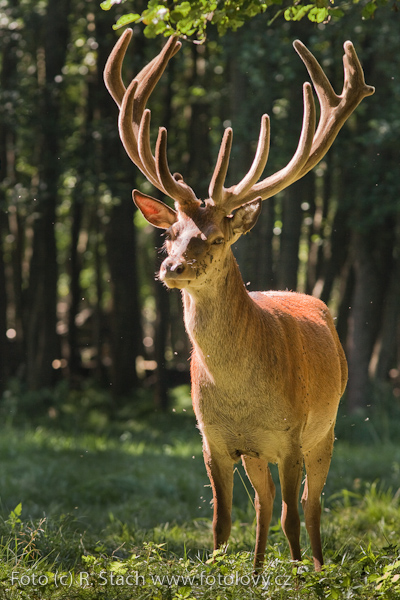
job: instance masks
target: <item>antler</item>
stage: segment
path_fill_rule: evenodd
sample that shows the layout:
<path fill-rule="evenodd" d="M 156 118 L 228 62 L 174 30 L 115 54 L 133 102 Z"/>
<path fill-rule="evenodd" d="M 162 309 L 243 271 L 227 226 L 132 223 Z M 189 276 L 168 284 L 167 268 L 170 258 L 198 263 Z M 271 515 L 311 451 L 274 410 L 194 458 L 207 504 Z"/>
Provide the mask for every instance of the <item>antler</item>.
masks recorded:
<path fill-rule="evenodd" d="M 319 63 L 307 48 L 298 39 L 293 45 L 308 70 L 320 104 L 320 114 L 318 126 L 315 132 L 316 121 L 315 108 L 311 85 L 305 82 L 303 89 L 304 117 L 298 147 L 293 157 L 285 167 L 271 176 L 259 181 L 266 165 L 269 151 L 270 128 L 268 115 L 263 114 L 256 155 L 248 173 L 237 185 L 225 189 L 224 184 L 228 168 L 233 135 L 231 127 L 225 130 L 216 165 L 209 187 L 209 199 L 205 202 L 220 206 L 227 215 L 240 206 L 257 198 L 266 199 L 278 193 L 302 177 L 320 161 L 329 149 L 342 126 L 364 97 L 374 94 L 374 88 L 365 84 L 363 71 L 352 43 L 348 41 L 344 43 L 344 84 L 341 96 L 336 94 Z M 167 130 L 163 127 L 159 128 L 154 157 L 150 145 L 150 126 L 151 112 L 146 106 L 147 101 L 172 56 L 180 49 L 181 43 L 172 36 L 157 57 L 145 66 L 126 89 L 121 77 L 122 64 L 133 30 L 127 29 L 116 44 L 105 66 L 104 77 L 106 87 L 120 108 L 119 127 L 120 136 L 128 156 L 154 186 L 184 207 L 201 204 L 194 192 L 177 172 L 172 176 L 167 159 Z"/>
<path fill-rule="evenodd" d="M 344 68 L 344 83 L 342 95 L 336 94 L 321 67 L 313 55 L 298 39 L 293 44 L 308 70 L 320 103 L 320 116 L 317 130 L 315 132 L 315 107 L 310 84 L 304 84 L 304 110 L 303 125 L 297 150 L 290 162 L 282 169 L 276 173 L 257 183 L 266 165 L 269 148 L 269 116 L 263 114 L 258 145 L 254 161 L 249 171 L 240 183 L 227 189 L 223 185 L 226 177 L 232 140 L 232 129 L 228 128 L 224 134 L 214 173 L 209 188 L 210 202 L 221 206 L 227 214 L 236 208 L 258 197 L 264 200 L 276 194 L 302 177 L 320 161 L 329 149 L 344 123 L 364 97 L 374 94 L 374 87 L 366 85 L 362 68 L 352 43 L 348 41 L 344 44 L 345 54 L 343 58 Z"/>
<path fill-rule="evenodd" d="M 154 88 L 164 71 L 170 59 L 181 48 L 181 44 L 176 38 L 171 37 L 159 54 L 145 67 L 140 72 L 126 89 L 121 76 L 121 70 L 126 51 L 132 36 L 132 30 L 127 28 L 116 44 L 107 61 L 104 72 L 104 80 L 108 90 L 120 109 L 119 122 L 119 129 L 121 140 L 128 155 L 132 161 L 155 187 L 165 194 L 172 197 L 183 206 L 200 203 L 194 192 L 183 180 L 181 175 L 177 174 L 172 175 L 168 166 L 167 155 L 167 130 L 160 127 L 156 143 L 155 156 L 153 156 L 150 145 L 150 127 L 151 111 L 146 108 L 146 104 Z"/>

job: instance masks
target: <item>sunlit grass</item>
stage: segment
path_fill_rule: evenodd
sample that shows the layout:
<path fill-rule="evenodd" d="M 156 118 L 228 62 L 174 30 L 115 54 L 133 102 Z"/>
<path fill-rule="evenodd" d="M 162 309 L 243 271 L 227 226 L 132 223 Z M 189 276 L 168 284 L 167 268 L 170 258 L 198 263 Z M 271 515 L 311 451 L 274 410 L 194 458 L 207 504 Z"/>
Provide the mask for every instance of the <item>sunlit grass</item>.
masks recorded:
<path fill-rule="evenodd" d="M 255 534 L 255 519 L 251 488 L 240 466 L 235 474 L 233 524 L 227 554 L 218 556 L 212 562 L 211 493 L 203 462 L 200 435 L 196 428 L 186 390 L 178 390 L 174 398 L 174 413 L 164 415 L 136 408 L 110 421 L 101 399 L 94 396 L 101 418 L 94 417 L 93 406 L 88 400 L 80 411 L 77 395 L 64 409 L 61 401 L 57 407 L 59 417 L 19 418 L 18 413 L 1 428 L 0 441 L 0 599 L 44 598 L 131 599 L 151 598 L 172 600 L 198 598 L 400 598 L 399 555 L 400 523 L 400 447 L 382 435 L 373 443 L 356 444 L 345 440 L 343 434 L 336 442 L 332 465 L 323 497 L 322 534 L 326 566 L 322 574 L 313 574 L 309 542 L 302 519 L 301 539 L 304 561 L 300 575 L 289 559 L 288 547 L 279 522 L 280 506 L 279 487 L 268 542 L 263 579 L 256 585 L 250 584 Z M 64 575 L 69 587 L 57 584 L 57 578 Z M 42 584 L 35 586 L 32 578 L 42 575 Z M 277 482 L 277 469 L 273 467 L 273 477 Z M 374 427 L 379 434 L 379 424 L 377 420 Z"/>

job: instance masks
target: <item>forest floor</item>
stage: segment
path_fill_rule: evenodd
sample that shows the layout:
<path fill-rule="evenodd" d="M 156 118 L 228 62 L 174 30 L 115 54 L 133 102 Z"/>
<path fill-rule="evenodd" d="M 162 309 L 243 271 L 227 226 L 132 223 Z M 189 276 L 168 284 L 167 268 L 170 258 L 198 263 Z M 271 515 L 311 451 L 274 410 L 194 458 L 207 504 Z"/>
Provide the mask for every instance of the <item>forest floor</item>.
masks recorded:
<path fill-rule="evenodd" d="M 340 413 L 331 469 L 323 497 L 322 535 L 326 565 L 321 573 L 313 573 L 309 544 L 302 517 L 301 540 L 305 560 L 299 566 L 290 561 L 287 543 L 279 524 L 280 502 L 278 486 L 263 572 L 256 582 L 251 574 L 255 535 L 253 493 L 240 465 L 235 472 L 233 526 L 227 553 L 212 556 L 211 493 L 203 463 L 200 435 L 196 429 L 187 389 L 179 389 L 173 396 L 174 409 L 167 415 L 145 411 L 145 399 L 137 400 L 134 411 L 123 411 L 112 421 L 107 416 L 108 405 L 102 394 L 88 390 L 49 404 L 49 396 L 25 396 L 22 407 L 15 391 L 5 396 L 0 432 L 0 600 L 72 599 L 93 600 L 164 599 L 168 600 L 272 598 L 287 599 L 400 598 L 400 444 L 389 436 L 393 423 L 362 416 L 355 419 Z M 276 468 L 271 469 L 277 482 Z"/>

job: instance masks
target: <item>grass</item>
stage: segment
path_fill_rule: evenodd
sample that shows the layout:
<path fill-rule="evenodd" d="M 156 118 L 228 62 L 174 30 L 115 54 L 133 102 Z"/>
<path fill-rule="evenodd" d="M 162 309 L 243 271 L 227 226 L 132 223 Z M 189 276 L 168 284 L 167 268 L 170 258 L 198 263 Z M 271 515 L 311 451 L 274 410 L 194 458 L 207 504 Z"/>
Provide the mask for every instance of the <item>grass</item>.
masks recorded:
<path fill-rule="evenodd" d="M 309 542 L 303 524 L 301 536 L 304 560 L 301 566 L 290 563 L 287 544 L 279 525 L 280 499 L 277 493 L 264 570 L 257 583 L 252 578 L 252 556 L 256 531 L 250 486 L 240 466 L 235 474 L 233 525 L 227 554 L 212 555 L 211 494 L 203 463 L 200 437 L 195 425 L 186 389 L 174 391 L 174 411 L 167 415 L 147 411 L 148 399 L 137 398 L 133 410 L 127 409 L 110 421 L 108 397 L 89 388 L 80 394 L 60 390 L 54 395 L 28 395 L 15 387 L 4 397 L 0 445 L 0 600 L 40 599 L 125 600 L 134 598 L 167 600 L 273 598 L 281 599 L 400 598 L 400 446 L 392 441 L 390 420 L 377 416 L 339 417 L 337 440 L 331 470 L 323 498 L 322 533 L 326 566 L 320 575 L 312 571 Z M 346 437 L 346 422 L 350 433 Z"/>

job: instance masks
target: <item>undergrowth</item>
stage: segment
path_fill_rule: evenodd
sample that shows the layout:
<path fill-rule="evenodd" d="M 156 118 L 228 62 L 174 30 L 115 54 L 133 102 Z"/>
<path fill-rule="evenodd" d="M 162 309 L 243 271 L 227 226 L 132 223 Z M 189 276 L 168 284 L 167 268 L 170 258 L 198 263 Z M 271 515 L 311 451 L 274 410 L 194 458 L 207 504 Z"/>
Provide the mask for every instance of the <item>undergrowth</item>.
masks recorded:
<path fill-rule="evenodd" d="M 330 514 L 327 527 L 334 523 L 336 534 L 333 544 L 324 531 L 326 564 L 321 573 L 314 573 L 307 544 L 302 564 L 295 564 L 290 561 L 282 535 L 273 531 L 267 550 L 264 571 L 256 576 L 252 572 L 252 549 L 233 551 L 229 546 L 226 553 L 218 552 L 213 555 L 204 549 L 191 554 L 184 543 L 179 552 L 172 552 L 167 541 L 152 541 L 152 531 L 147 531 L 138 546 L 130 539 L 109 553 L 101 542 L 94 544 L 74 531 L 74 524 L 66 519 L 55 526 L 43 518 L 34 524 L 21 519 L 21 505 L 17 506 L 2 524 L 0 562 L 0 597 L 9 600 L 24 598 L 81 599 L 145 599 L 152 598 L 161 600 L 276 598 L 289 599 L 318 598 L 398 599 L 400 595 L 400 549 L 395 545 L 357 541 L 349 535 L 349 512 L 344 498 L 343 505 Z M 351 511 L 366 519 L 365 510 L 376 502 L 388 504 L 388 496 L 371 489 L 362 502 L 353 506 Z M 158 531 L 158 540 L 168 540 L 169 532 L 166 526 L 163 537 Z M 398 501 L 391 498 L 389 504 L 395 502 L 398 511 Z M 397 522 L 397 540 L 399 535 L 399 527 Z"/>

